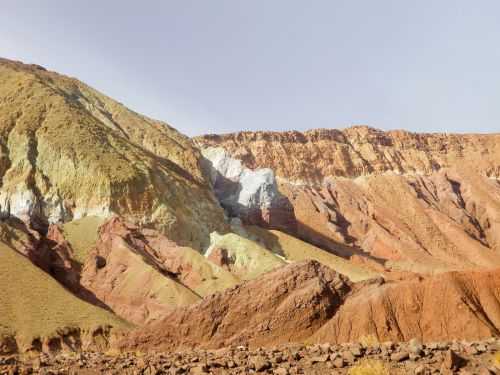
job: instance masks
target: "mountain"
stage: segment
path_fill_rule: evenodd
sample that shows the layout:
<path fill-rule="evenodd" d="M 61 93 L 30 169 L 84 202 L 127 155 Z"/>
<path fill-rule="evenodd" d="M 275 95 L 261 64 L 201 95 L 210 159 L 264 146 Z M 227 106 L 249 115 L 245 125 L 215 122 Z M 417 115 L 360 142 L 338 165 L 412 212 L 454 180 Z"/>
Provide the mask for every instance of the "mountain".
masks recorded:
<path fill-rule="evenodd" d="M 258 279 L 247 282 L 210 297 L 192 306 L 175 311 L 148 329 L 140 330 L 126 338 L 121 344 L 125 348 L 135 349 L 154 348 L 170 350 L 176 348 L 197 347 L 224 347 L 250 344 L 254 346 L 278 343 L 286 341 L 304 341 L 331 317 L 344 301 L 344 297 L 350 291 L 351 286 L 348 280 L 317 262 L 309 261 L 296 263 L 267 273 Z"/>
<path fill-rule="evenodd" d="M 201 167 L 201 154 L 190 139 L 164 123 L 147 118 L 134 112 L 79 81 L 47 70 L 40 66 L 0 59 L 0 216 L 4 230 L 0 252 L 7 268 L 2 279 L 4 318 L 2 328 L 8 344 L 12 339 L 23 352 L 32 340 L 46 341 L 59 336 L 61 330 L 86 332 L 99 326 L 121 328 L 153 319 L 162 312 L 183 304 L 197 301 L 208 292 L 222 289 L 222 279 L 232 286 L 237 280 L 206 260 L 197 251 L 209 246 L 211 233 L 216 230 L 223 232 L 227 230 L 223 212 Z M 204 269 L 191 272 L 222 274 L 220 286 L 208 281 L 194 287 L 189 279 L 185 285 L 162 267 L 137 253 L 139 244 L 126 242 L 119 234 L 133 236 L 138 227 L 159 243 L 168 236 L 171 252 L 178 248 L 181 255 L 171 260 L 172 265 L 201 263 Z M 20 312 L 25 309 L 34 313 L 21 317 Z M 23 299 L 15 299 L 16 290 L 23 295 Z M 106 328 L 104 332 L 107 340 L 111 330 Z M 197 254 L 191 260 L 185 253 Z M 20 276 L 19 289 L 14 288 Z"/>
<path fill-rule="evenodd" d="M 272 169 L 276 175 L 291 182 L 301 182 L 311 184 L 322 183 L 326 177 L 340 177 L 353 178 L 388 172 L 400 174 L 430 174 L 443 168 L 466 167 L 490 177 L 499 178 L 500 134 L 449 134 L 445 133 L 421 134 L 399 130 L 386 132 L 366 126 L 355 126 L 344 130 L 330 129 L 314 129 L 302 133 L 297 131 L 283 132 L 243 132 L 220 135 L 207 135 L 196 138 L 196 142 L 205 147 L 222 147 L 247 167 L 253 169 L 266 167 Z"/>
<path fill-rule="evenodd" d="M 500 134 L 484 135 L 419 134 L 402 131 L 385 132 L 367 127 L 354 127 L 343 130 L 313 130 L 305 132 L 246 132 L 223 135 L 208 135 L 195 139 L 208 161 L 219 172 L 218 185 L 229 185 L 225 180 L 235 179 L 219 165 L 240 165 L 241 170 L 266 170 L 274 175 L 273 185 L 291 213 L 286 220 L 278 220 L 284 215 L 279 202 L 259 202 L 254 209 L 261 209 L 260 224 L 280 229 L 338 255 L 363 261 L 393 271 L 429 273 L 480 268 L 494 268 L 500 266 L 500 204 Z M 229 198 L 223 197 L 222 202 L 227 202 Z"/>
<path fill-rule="evenodd" d="M 11 359 L 3 360 L 5 354 L 24 359 L 26 353 L 84 352 L 75 366 L 85 367 L 85 352 L 95 350 L 94 360 L 109 350 L 133 351 L 134 364 L 140 351 L 215 348 L 315 344 L 371 341 L 433 341 L 489 339 L 500 334 L 500 135 L 417 134 L 403 131 L 386 132 L 368 127 L 300 132 L 246 132 L 188 138 L 165 123 L 142 116 L 75 79 L 39 67 L 0 58 L 0 373 Z M 345 357 L 353 364 L 358 356 Z"/>
<path fill-rule="evenodd" d="M 10 215 L 32 221 L 33 225 L 43 230 L 51 223 L 66 222 L 86 216 L 108 217 L 112 213 L 134 219 L 161 230 L 174 240 L 200 248 L 207 245 L 210 232 L 221 228 L 223 215 L 200 168 L 200 153 L 191 140 L 164 123 L 149 119 L 130 110 L 75 79 L 47 71 L 39 66 L 27 65 L 2 59 L 0 64 L 0 173 L 3 182 L 0 191 L 0 212 L 5 216 Z"/>

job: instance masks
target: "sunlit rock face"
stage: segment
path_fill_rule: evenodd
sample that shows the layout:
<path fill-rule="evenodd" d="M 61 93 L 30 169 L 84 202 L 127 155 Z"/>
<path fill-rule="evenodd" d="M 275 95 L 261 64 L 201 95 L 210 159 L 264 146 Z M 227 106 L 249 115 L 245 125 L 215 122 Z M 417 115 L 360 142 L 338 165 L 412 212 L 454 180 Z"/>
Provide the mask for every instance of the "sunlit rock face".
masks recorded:
<path fill-rule="evenodd" d="M 0 189 L 0 216 L 5 217 L 13 216 L 29 222 L 35 227 L 43 231 L 52 223 L 65 222 L 90 215 L 104 217 L 116 214 L 160 230 L 175 241 L 201 249 L 208 245 L 210 231 L 225 229 L 224 215 L 200 166 L 201 154 L 191 140 L 166 124 L 138 114 L 75 79 L 60 75 L 39 67 L 0 59 L 0 175 L 2 182 Z"/>
<path fill-rule="evenodd" d="M 263 171 L 271 169 L 277 181 L 274 185 L 293 207 L 296 237 L 347 258 L 368 260 L 394 271 L 432 273 L 456 270 L 500 267 L 500 182 L 500 135 L 420 134 L 403 131 L 385 131 L 359 126 L 342 130 L 332 129 L 317 129 L 304 132 L 246 132 L 198 137 L 196 141 L 201 148 L 218 150 L 214 165 L 233 166 L 220 171 Z"/>
<path fill-rule="evenodd" d="M 230 217 L 238 217 L 248 224 L 254 224 L 288 230 L 295 225 L 293 209 L 287 198 L 280 194 L 274 172 L 269 168 L 262 168 L 253 170 L 243 167 L 241 161 L 233 158 L 222 148 L 207 148 L 201 150 L 205 159 L 204 165 L 211 180 L 216 196 Z"/>

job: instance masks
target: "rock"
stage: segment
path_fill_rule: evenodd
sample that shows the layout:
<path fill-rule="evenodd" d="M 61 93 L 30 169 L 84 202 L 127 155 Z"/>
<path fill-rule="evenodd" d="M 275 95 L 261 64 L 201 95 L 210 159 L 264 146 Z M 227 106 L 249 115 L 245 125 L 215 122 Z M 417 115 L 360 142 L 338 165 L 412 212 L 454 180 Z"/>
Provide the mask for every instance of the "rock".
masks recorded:
<path fill-rule="evenodd" d="M 80 283 L 86 292 L 92 293 L 93 298 L 105 300 L 108 307 L 112 308 L 115 313 L 127 320 L 136 324 L 144 324 L 152 320 L 156 320 L 170 312 L 174 307 L 197 302 L 200 298 L 191 288 L 196 289 L 194 284 L 189 287 L 178 282 L 182 280 L 188 285 L 192 283 L 189 279 L 183 280 L 185 272 L 178 272 L 177 279 L 168 276 L 177 271 L 175 267 L 176 257 L 194 250 L 178 246 L 160 233 L 152 230 L 143 230 L 138 226 L 121 218 L 115 216 L 103 223 L 100 228 L 94 249 L 90 252 L 89 257 L 101 259 L 107 264 L 105 273 L 95 264 L 87 261 L 80 275 Z M 130 286 L 128 274 L 136 274 L 144 289 L 139 290 Z M 163 294 L 151 293 L 153 285 L 168 291 L 169 298 L 165 299 Z M 190 277 L 195 278 L 196 266 L 190 265 Z M 202 261 L 208 265 L 208 261 L 201 257 Z M 188 270 L 187 264 L 183 270 Z"/>
<path fill-rule="evenodd" d="M 190 370 L 190 374 L 196 375 L 200 374 L 204 374 L 209 373 L 209 370 L 207 365 L 197 365 L 199 366 L 192 367 Z"/>
<path fill-rule="evenodd" d="M 481 323 L 491 315 L 496 316 L 496 303 L 500 304 L 500 296 L 491 300 L 489 291 L 500 289 L 500 271 L 466 271 L 442 273 L 421 279 L 416 278 L 393 283 L 378 284 L 374 283 L 366 285 L 357 294 L 359 298 L 347 299 L 342 306 L 341 312 L 336 314 L 313 335 L 314 342 L 343 341 L 349 342 L 351 337 L 360 337 L 366 334 L 366 326 L 373 330 L 374 324 L 379 335 L 391 335 L 401 329 L 404 336 L 421 334 L 424 340 L 438 331 L 443 339 L 446 335 L 462 337 L 481 337 L 493 335 L 499 328 Z M 437 330 L 435 316 L 445 316 L 449 314 L 456 317 L 450 331 Z M 478 313 L 461 307 L 465 304 L 478 304 L 482 306 Z M 426 300 L 440 301 L 440 303 L 422 303 Z M 359 306 L 371 306 L 371 308 L 363 308 Z M 415 345 L 415 349 L 420 349 L 420 345 Z M 461 347 L 457 342 L 454 346 Z"/>
<path fill-rule="evenodd" d="M 271 364 L 265 357 L 261 356 L 256 356 L 250 358 L 249 362 L 252 366 L 257 372 L 263 371 L 268 369 L 271 368 Z"/>
<path fill-rule="evenodd" d="M 329 354 L 331 351 L 331 345 L 327 343 L 323 344 L 320 344 L 319 347 L 322 353 L 325 354 Z"/>
<path fill-rule="evenodd" d="M 450 344 L 446 342 L 441 342 L 437 343 L 437 346 L 438 350 L 448 350 L 450 348 Z"/>
<path fill-rule="evenodd" d="M 345 364 L 345 362 L 344 358 L 340 357 L 339 357 L 333 360 L 333 366 L 336 368 L 344 368 Z"/>
<path fill-rule="evenodd" d="M 455 371 L 459 369 L 465 365 L 466 364 L 466 360 L 450 349 L 446 352 L 442 366 L 442 368 Z"/>
<path fill-rule="evenodd" d="M 482 344 L 480 344 L 475 347 L 477 352 L 480 353 L 484 353 L 488 351 L 486 345 Z"/>
<path fill-rule="evenodd" d="M 408 343 L 408 349 L 410 353 L 412 353 L 416 355 L 421 355 L 423 350 L 423 346 L 420 340 L 413 338 Z"/>
<path fill-rule="evenodd" d="M 330 360 L 330 355 L 328 354 L 323 354 L 325 355 L 314 356 L 309 359 L 309 361 L 311 364 L 318 363 L 324 363 Z"/>
<path fill-rule="evenodd" d="M 417 361 L 421 359 L 421 356 L 413 353 L 410 353 L 409 355 L 409 359 L 412 361 Z"/>
<path fill-rule="evenodd" d="M 283 367 L 279 367 L 273 370 L 273 374 L 280 375 L 287 375 L 289 374 L 289 370 Z"/>
<path fill-rule="evenodd" d="M 350 351 L 346 351 L 341 353 L 343 359 L 347 364 L 351 364 L 355 363 L 356 359 L 356 358 Z"/>
<path fill-rule="evenodd" d="M 147 367 L 143 372 L 144 375 L 155 375 L 157 374 L 157 370 L 155 366 L 153 365 L 151 365 Z M 181 368 L 177 369 L 175 373 L 178 374 L 180 374 L 184 372 L 184 369 L 179 369 Z"/>
<path fill-rule="evenodd" d="M 226 291 L 209 296 L 197 304 L 168 313 L 161 321 L 146 328 L 131 333 L 117 343 L 118 348 L 136 348 L 139 342 L 141 350 L 164 350 L 179 349 L 178 341 L 182 340 L 184 347 L 206 346 L 219 347 L 228 340 L 235 342 L 249 341 L 255 346 L 271 345 L 288 340 L 306 340 L 316 330 L 330 318 L 328 314 L 342 304 L 343 298 L 350 291 L 351 283 L 344 277 L 315 261 L 305 261 L 290 264 L 267 273 L 255 280 L 251 280 Z M 299 350 L 293 355 L 301 355 Z M 278 308 L 280 313 L 276 314 Z"/>
<path fill-rule="evenodd" d="M 475 355 L 480 354 L 480 353 L 475 346 L 472 346 L 465 348 L 465 352 L 469 355 Z"/>
<path fill-rule="evenodd" d="M 427 372 L 427 368 L 423 365 L 420 365 L 416 367 L 415 367 L 414 371 L 414 375 L 425 375 L 429 372 Z"/>
<path fill-rule="evenodd" d="M 455 352 L 459 352 L 463 349 L 462 348 L 461 344 L 455 341 L 451 344 L 450 349 L 451 350 Z"/>
<path fill-rule="evenodd" d="M 362 350 L 362 349 L 361 345 L 356 345 L 358 344 L 351 346 L 350 351 L 351 352 L 353 356 L 357 357 L 361 357 L 363 355 Z"/>
<path fill-rule="evenodd" d="M 409 359 L 409 353 L 405 351 L 401 351 L 403 352 L 398 352 L 391 355 L 391 361 L 397 362 L 401 362 L 406 360 Z"/>
<path fill-rule="evenodd" d="M 278 229 L 288 229 L 295 226 L 295 218 L 293 212 L 293 208 L 286 197 L 282 196 L 279 191 L 273 171 L 268 168 L 257 169 L 253 170 L 243 167 L 240 161 L 233 158 L 222 148 L 206 148 L 201 150 L 205 159 L 205 167 L 211 177 L 215 192 L 221 204 L 226 210 L 230 217 L 237 217 L 247 224 L 255 224 Z"/>
<path fill-rule="evenodd" d="M 434 342 L 430 342 L 432 343 L 429 343 L 426 345 L 428 349 L 433 350 L 437 350 L 438 348 L 438 343 Z"/>
<path fill-rule="evenodd" d="M 482 366 L 477 370 L 477 374 L 480 375 L 495 375 L 496 373 L 496 371 L 492 369 L 490 369 L 484 366 Z"/>

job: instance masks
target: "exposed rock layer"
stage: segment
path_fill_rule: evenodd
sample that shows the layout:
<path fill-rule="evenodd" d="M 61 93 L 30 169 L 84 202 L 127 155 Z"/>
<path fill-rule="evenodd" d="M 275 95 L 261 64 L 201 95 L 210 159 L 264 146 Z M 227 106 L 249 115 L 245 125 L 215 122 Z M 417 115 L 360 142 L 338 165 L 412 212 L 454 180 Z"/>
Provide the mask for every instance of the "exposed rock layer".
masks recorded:
<path fill-rule="evenodd" d="M 423 279 L 417 279 L 380 285 L 375 283 L 369 284 L 352 293 L 335 316 L 314 335 L 313 342 L 354 342 L 370 335 L 376 337 L 380 342 L 389 341 L 398 342 L 418 338 L 426 342 L 435 341 L 443 341 L 455 339 L 472 340 L 500 335 L 500 270 L 488 272 L 456 272 L 446 273 Z"/>
<path fill-rule="evenodd" d="M 346 177 L 354 177 L 390 171 L 397 173 L 422 173 L 427 174 L 442 168 L 467 166 L 490 177 L 500 178 L 500 134 L 487 135 L 429 134 L 418 134 L 400 130 L 385 132 L 364 126 L 358 126 L 342 130 L 332 129 L 317 129 L 304 132 L 291 131 L 287 132 L 244 132 L 222 135 L 208 135 L 196 138 L 196 142 L 203 147 L 222 147 L 228 151 L 231 156 L 242 161 L 247 168 L 271 168 L 277 176 L 294 182 L 319 183 L 327 176 Z"/>
<path fill-rule="evenodd" d="M 471 340 L 481 339 L 500 335 L 500 272 L 453 272 L 421 279 L 384 283 L 383 279 L 362 282 L 353 284 L 326 267 L 314 261 L 290 264 L 266 274 L 259 278 L 207 298 L 193 306 L 177 309 L 155 325 L 127 335 L 118 345 L 122 349 L 153 349 L 163 350 L 194 347 L 211 348 L 239 345 L 274 345 L 291 342 L 341 343 L 362 341 L 368 337 L 373 337 L 375 341 L 408 341 L 414 337 L 426 341 L 441 341 L 457 338 Z"/>
<path fill-rule="evenodd" d="M 0 243 L 0 355 L 12 352 L 24 352 L 29 350 L 40 351 L 48 351 L 54 348 L 64 348 L 70 350 L 76 350 L 93 347 L 100 350 L 106 347 L 111 327 L 118 328 L 130 328 L 128 324 L 108 311 L 85 302 L 73 295 L 56 281 L 47 273 L 33 264 L 16 250 L 17 244 L 15 240 L 22 242 L 28 238 L 25 233 L 14 227 L 7 228 L 7 224 L 1 222 L 3 238 L 7 241 Z M 8 241 L 8 236 L 12 236 L 13 241 Z"/>
<path fill-rule="evenodd" d="M 204 158 L 203 165 L 211 180 L 216 196 L 230 217 L 238 217 L 245 223 L 278 229 L 293 230 L 295 226 L 295 219 L 293 208 L 287 198 L 280 193 L 273 171 L 268 168 L 264 168 L 253 170 L 243 167 L 241 161 L 233 158 L 222 148 L 207 148 L 202 150 Z"/>
<path fill-rule="evenodd" d="M 401 131 L 384 132 L 366 127 L 355 127 L 343 130 L 313 130 L 302 133 L 294 132 L 245 132 L 220 136 L 212 135 L 197 138 L 197 143 L 203 147 L 219 147 L 247 168 L 271 168 L 278 178 L 280 191 L 292 205 L 296 222 L 287 231 L 311 243 L 357 262 L 369 265 L 375 270 L 409 271 L 424 273 L 432 273 L 452 270 L 500 267 L 500 251 L 498 234 L 500 230 L 500 184 L 498 179 L 500 168 L 500 135 L 470 135 L 418 134 Z"/>
<path fill-rule="evenodd" d="M 205 259 L 201 254 L 191 248 L 178 246 L 157 231 L 140 227 L 117 217 L 112 217 L 99 228 L 96 245 L 88 252 L 82 265 L 75 261 L 74 251 L 59 227 L 53 224 L 49 229 L 50 251 L 56 256 L 49 265 L 56 278 L 82 298 L 107 307 L 121 317 L 136 324 L 143 324 L 159 319 L 176 307 L 196 303 L 201 297 L 235 285 L 239 282 L 239 278 Z"/>
<path fill-rule="evenodd" d="M 254 346 L 283 342 L 304 340 L 335 314 L 350 289 L 350 282 L 330 269 L 314 261 L 291 264 L 268 273 L 255 280 L 247 282 L 225 291 L 208 297 L 199 303 L 183 309 L 178 309 L 150 328 L 138 331 L 123 339 L 119 345 L 123 348 L 176 349 L 183 347 L 220 347 L 232 345 L 247 344 Z"/>

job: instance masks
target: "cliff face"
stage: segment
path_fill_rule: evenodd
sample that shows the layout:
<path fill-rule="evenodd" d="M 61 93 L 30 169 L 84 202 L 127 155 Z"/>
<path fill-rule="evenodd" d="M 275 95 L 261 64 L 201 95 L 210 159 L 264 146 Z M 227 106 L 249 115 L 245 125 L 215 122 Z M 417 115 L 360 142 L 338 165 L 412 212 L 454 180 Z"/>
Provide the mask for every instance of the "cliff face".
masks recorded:
<path fill-rule="evenodd" d="M 342 130 L 330 129 L 316 129 L 302 133 L 294 131 L 286 132 L 245 132 L 223 135 L 208 135 L 196 138 L 196 142 L 203 147 L 213 147 L 222 146 L 234 157 L 242 161 L 247 168 L 271 168 L 277 176 L 292 182 L 321 183 L 325 178 L 330 176 L 351 178 L 391 171 L 399 174 L 412 173 L 428 174 L 443 168 L 467 166 L 489 177 L 500 177 L 500 134 L 490 135 L 424 134 L 420 134 L 403 131 L 392 131 L 386 132 L 363 126 L 358 126 Z"/>
<path fill-rule="evenodd" d="M 320 247 L 356 261 L 368 262 L 372 267 L 394 271 L 437 272 L 451 270 L 500 267 L 500 190 L 500 135 L 467 135 L 417 134 L 401 131 L 385 132 L 365 127 L 355 127 L 343 130 L 313 130 L 303 133 L 246 132 L 219 136 L 209 135 L 195 139 L 198 145 L 209 150 L 218 147 L 242 164 L 243 168 L 255 169 L 270 168 L 277 177 L 280 193 L 286 197 L 293 208 L 294 224 L 288 227 L 288 232 Z"/>
<path fill-rule="evenodd" d="M 0 173 L 2 180 L 0 190 L 0 213 L 4 216 L 12 216 L 31 221 L 32 225 L 42 228 L 53 222 L 65 222 L 88 215 L 105 217 L 115 213 L 160 229 L 172 239 L 199 248 L 207 245 L 209 232 L 223 227 L 223 214 L 200 168 L 200 153 L 190 139 L 163 123 L 149 119 L 134 112 L 78 81 L 46 70 L 37 66 L 27 65 L 2 59 L 0 63 Z"/>

